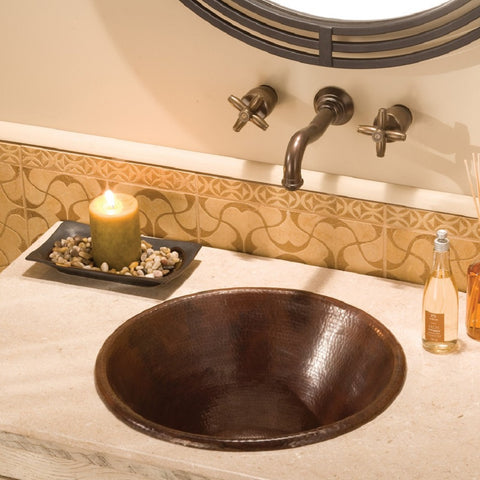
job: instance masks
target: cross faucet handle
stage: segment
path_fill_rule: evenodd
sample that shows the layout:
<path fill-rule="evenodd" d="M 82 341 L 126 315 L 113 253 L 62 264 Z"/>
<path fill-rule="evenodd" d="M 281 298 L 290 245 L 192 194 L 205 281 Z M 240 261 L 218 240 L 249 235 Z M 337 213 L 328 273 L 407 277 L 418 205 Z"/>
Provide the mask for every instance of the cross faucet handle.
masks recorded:
<path fill-rule="evenodd" d="M 276 104 L 278 99 L 277 95 L 274 89 L 267 85 L 262 85 L 251 90 L 240 99 L 233 95 L 228 96 L 228 101 L 239 110 L 238 117 L 233 127 L 234 131 L 239 132 L 249 120 L 261 129 L 266 130 L 269 126 L 265 119 L 271 112 Z"/>
<path fill-rule="evenodd" d="M 412 121 L 412 115 L 410 110 L 406 107 L 402 105 L 395 105 L 387 109 L 380 108 L 372 126 L 368 125 L 362 125 L 358 126 L 357 131 L 363 134 L 369 135 L 376 144 L 376 151 L 377 157 L 384 157 L 386 148 L 386 143 L 397 141 L 406 141 L 406 132 Z"/>

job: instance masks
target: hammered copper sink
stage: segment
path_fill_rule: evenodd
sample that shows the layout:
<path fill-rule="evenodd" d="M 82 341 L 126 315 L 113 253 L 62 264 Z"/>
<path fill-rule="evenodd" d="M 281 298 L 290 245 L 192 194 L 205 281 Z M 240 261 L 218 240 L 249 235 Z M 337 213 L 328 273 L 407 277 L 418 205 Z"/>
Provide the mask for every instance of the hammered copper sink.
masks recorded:
<path fill-rule="evenodd" d="M 208 291 L 169 300 L 143 312 L 124 323 L 106 341 L 98 355 L 95 372 L 98 393 L 112 413 L 128 425 L 153 437 L 188 446 L 221 450 L 266 450 L 300 446 L 326 440 L 348 432 L 370 421 L 388 407 L 402 388 L 406 373 L 406 363 L 402 348 L 387 328 L 362 310 L 325 296 L 298 290 L 258 288 L 237 288 Z"/>

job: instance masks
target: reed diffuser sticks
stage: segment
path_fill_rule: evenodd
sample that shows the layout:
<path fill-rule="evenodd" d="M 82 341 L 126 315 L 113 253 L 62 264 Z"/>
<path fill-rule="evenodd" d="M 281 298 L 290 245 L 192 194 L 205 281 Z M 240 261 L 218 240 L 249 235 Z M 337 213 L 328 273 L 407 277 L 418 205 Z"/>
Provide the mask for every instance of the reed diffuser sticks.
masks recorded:
<path fill-rule="evenodd" d="M 480 153 L 472 153 L 472 159 L 470 165 L 466 158 L 464 161 L 470 188 L 476 211 L 477 217 L 480 222 Z"/>

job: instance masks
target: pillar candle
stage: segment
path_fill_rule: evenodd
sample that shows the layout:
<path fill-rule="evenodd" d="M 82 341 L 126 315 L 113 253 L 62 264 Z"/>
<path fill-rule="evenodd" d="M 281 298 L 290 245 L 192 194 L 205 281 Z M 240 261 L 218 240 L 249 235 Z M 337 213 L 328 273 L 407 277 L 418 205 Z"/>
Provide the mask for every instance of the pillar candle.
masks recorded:
<path fill-rule="evenodd" d="M 133 196 L 121 193 L 113 193 L 108 189 L 104 194 L 94 199 L 89 205 L 90 223 L 92 242 L 92 252 L 95 264 L 99 267 L 105 261 L 110 267 L 119 270 L 132 262 L 140 259 L 141 251 L 141 243 L 139 221 L 138 202 Z"/>

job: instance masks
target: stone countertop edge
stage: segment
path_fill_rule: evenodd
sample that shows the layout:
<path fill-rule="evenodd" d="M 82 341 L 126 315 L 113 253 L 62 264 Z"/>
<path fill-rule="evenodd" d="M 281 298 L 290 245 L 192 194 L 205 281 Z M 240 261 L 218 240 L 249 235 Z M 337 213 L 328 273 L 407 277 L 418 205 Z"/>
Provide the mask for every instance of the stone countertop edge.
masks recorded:
<path fill-rule="evenodd" d="M 465 335 L 465 295 L 460 293 L 459 350 L 454 354 L 438 356 L 427 353 L 421 348 L 421 316 L 422 286 L 335 270 L 206 247 L 201 249 L 191 267 L 184 276 L 164 286 L 140 287 L 63 274 L 48 266 L 25 261 L 26 255 L 47 239 L 56 228 L 56 224 L 0 274 L 0 475 L 19 479 L 90 478 L 196 480 L 261 479 L 265 480 L 374 479 L 390 477 L 397 479 L 430 478 L 478 478 L 480 467 L 478 448 L 480 425 L 480 344 Z M 356 430 L 325 442 L 291 449 L 260 452 L 219 452 L 174 445 L 134 431 L 110 414 L 96 393 L 93 373 L 96 356 L 106 338 L 120 325 L 134 315 L 166 299 L 205 290 L 230 287 L 270 287 L 303 289 L 333 297 L 365 310 L 387 326 L 400 342 L 405 352 L 408 370 L 405 385 L 396 400 L 379 416 Z"/>

